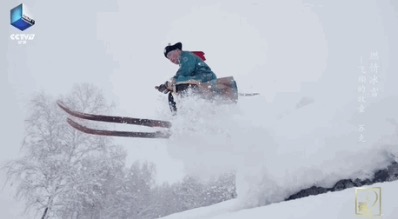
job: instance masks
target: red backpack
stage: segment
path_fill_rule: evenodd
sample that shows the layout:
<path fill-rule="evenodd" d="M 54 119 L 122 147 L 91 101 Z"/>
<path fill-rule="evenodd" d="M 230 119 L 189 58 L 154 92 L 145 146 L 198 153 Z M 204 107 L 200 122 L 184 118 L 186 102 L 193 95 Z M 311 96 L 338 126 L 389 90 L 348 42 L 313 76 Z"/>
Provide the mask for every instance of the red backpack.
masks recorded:
<path fill-rule="evenodd" d="M 190 51 L 193 53 L 203 60 L 204 61 L 206 61 L 205 54 L 203 51 Z"/>

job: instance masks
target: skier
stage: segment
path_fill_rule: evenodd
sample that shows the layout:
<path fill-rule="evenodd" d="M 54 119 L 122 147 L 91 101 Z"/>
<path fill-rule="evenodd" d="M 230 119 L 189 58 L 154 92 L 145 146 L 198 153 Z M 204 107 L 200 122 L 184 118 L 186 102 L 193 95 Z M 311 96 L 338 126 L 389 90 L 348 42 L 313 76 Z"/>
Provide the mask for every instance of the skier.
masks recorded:
<path fill-rule="evenodd" d="M 197 84 L 211 81 L 217 79 L 216 75 L 211 69 L 204 61 L 204 56 L 200 57 L 195 54 L 191 52 L 182 50 L 182 43 L 178 42 L 177 44 L 171 45 L 166 46 L 164 50 L 164 56 L 168 59 L 173 63 L 180 66 L 178 70 L 175 75 L 171 79 L 171 81 L 167 81 L 160 85 L 155 87 L 157 90 L 166 94 L 169 93 L 169 103 L 171 111 L 174 112 L 176 111 L 176 104 L 173 97 L 171 92 L 181 93 L 186 90 L 191 89 L 195 93 L 199 92 Z"/>
<path fill-rule="evenodd" d="M 175 44 L 166 46 L 164 50 L 164 56 L 173 63 L 180 66 L 175 75 L 171 79 L 171 81 L 167 81 L 160 85 L 155 87 L 158 91 L 169 95 L 169 104 L 172 112 L 176 112 L 176 104 L 173 97 L 172 92 L 179 94 L 184 93 L 189 89 L 194 93 L 204 95 L 212 95 L 216 89 L 221 90 L 225 89 L 225 83 L 231 83 L 231 78 L 218 80 L 216 75 L 204 61 L 205 59 L 202 53 L 197 53 L 182 50 L 182 43 L 180 42 Z M 236 87 L 235 80 L 232 84 Z M 210 85 L 211 90 L 207 89 Z M 206 86 L 202 85 L 206 82 Z"/>
<path fill-rule="evenodd" d="M 217 76 L 203 60 L 203 59 L 198 56 L 192 52 L 182 50 L 182 43 L 178 42 L 177 44 L 171 45 L 166 46 L 164 50 L 164 56 L 168 59 L 173 63 L 180 66 L 176 74 L 172 78 L 170 82 L 168 81 L 156 87 L 160 92 L 167 93 L 167 91 L 173 91 L 173 86 L 175 86 L 175 92 L 179 92 L 187 89 L 189 85 L 207 82 L 212 80 L 217 79 Z"/>

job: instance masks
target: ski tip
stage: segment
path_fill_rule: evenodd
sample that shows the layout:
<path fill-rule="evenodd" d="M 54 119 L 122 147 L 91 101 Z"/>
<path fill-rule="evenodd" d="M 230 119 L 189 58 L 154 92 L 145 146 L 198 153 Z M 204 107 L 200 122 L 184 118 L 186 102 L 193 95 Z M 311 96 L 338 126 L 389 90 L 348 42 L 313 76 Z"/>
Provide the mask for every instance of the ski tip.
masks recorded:
<path fill-rule="evenodd" d="M 63 109 L 67 108 L 64 103 L 60 100 L 58 100 L 57 99 L 56 104 Z"/>
<path fill-rule="evenodd" d="M 67 118 L 67 123 L 74 128 L 81 131 L 84 130 L 84 126 L 81 125 L 70 118 Z"/>

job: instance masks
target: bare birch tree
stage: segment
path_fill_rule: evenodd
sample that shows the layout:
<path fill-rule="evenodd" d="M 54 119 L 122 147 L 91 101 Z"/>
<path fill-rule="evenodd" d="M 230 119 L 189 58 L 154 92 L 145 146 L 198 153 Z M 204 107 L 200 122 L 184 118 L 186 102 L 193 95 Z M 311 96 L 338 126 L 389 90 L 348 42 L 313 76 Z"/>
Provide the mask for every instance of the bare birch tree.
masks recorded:
<path fill-rule="evenodd" d="M 17 196 L 25 201 L 27 210 L 32 209 L 39 211 L 42 219 L 55 217 L 70 218 L 77 218 L 83 212 L 87 212 L 85 208 L 95 208 L 104 192 L 104 181 L 111 179 L 118 172 L 114 169 L 122 169 L 124 165 L 125 153 L 116 147 L 111 145 L 110 138 L 86 135 L 73 129 L 65 122 L 66 116 L 56 105 L 56 101 L 48 95 L 42 93 L 35 96 L 30 103 L 30 114 L 26 120 L 26 133 L 21 150 L 23 154 L 21 158 L 10 162 L 5 166 L 9 182 L 17 187 Z M 89 84 L 77 85 L 68 97 L 61 99 L 76 110 L 93 113 L 105 113 L 109 111 L 110 107 L 99 90 Z"/>

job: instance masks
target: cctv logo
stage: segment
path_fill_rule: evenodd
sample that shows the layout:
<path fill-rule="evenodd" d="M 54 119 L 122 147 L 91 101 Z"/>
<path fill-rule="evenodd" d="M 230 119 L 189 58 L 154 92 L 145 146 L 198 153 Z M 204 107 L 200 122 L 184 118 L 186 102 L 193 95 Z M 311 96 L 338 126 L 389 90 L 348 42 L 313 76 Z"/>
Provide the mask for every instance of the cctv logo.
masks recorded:
<path fill-rule="evenodd" d="M 10 14 L 11 25 L 13 26 L 21 31 L 23 31 L 29 28 L 35 24 L 35 21 L 30 14 L 25 4 L 21 4 L 15 7 L 16 8 L 11 9 Z M 26 44 L 28 40 L 29 41 L 33 40 L 35 36 L 35 34 L 11 34 L 10 37 L 11 40 L 16 41 L 20 44 Z"/>
<path fill-rule="evenodd" d="M 35 34 L 11 34 L 10 36 L 11 40 L 18 41 L 18 44 L 26 44 L 28 40 L 29 41 L 33 40 L 35 36 Z"/>
<path fill-rule="evenodd" d="M 21 4 L 16 7 L 12 9 L 11 8 L 10 15 L 11 21 L 11 25 L 17 28 L 22 31 L 34 25 L 35 23 L 35 21 L 29 15 L 28 9 L 25 4 Z"/>

